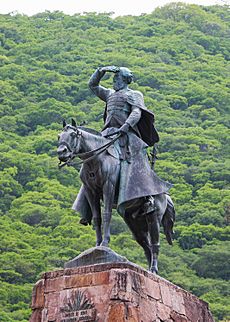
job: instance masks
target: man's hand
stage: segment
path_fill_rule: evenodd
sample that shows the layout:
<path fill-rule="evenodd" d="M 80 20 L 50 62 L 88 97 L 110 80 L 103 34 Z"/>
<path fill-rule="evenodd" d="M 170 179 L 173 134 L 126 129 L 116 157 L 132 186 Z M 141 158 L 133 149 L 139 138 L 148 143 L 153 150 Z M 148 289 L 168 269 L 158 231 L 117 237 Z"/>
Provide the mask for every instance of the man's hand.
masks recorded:
<path fill-rule="evenodd" d="M 99 68 L 100 71 L 105 72 L 113 72 L 114 73 L 119 72 L 120 68 L 119 70 L 119 67 L 113 66 L 107 66 Z"/>
<path fill-rule="evenodd" d="M 125 134 L 129 131 L 129 127 L 130 127 L 128 123 L 124 123 L 119 129 L 119 132 L 123 134 Z"/>

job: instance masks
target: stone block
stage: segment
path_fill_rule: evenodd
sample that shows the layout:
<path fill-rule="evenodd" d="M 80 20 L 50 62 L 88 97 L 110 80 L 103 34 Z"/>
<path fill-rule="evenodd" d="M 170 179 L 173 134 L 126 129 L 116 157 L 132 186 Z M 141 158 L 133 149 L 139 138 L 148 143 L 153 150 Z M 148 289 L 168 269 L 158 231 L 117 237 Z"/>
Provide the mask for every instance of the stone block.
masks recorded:
<path fill-rule="evenodd" d="M 106 322 L 126 322 L 126 312 L 127 310 L 124 303 L 113 303 L 109 308 L 108 312 L 108 316 L 106 320 Z"/>
<path fill-rule="evenodd" d="M 148 298 L 145 298 L 140 301 L 139 310 L 140 308 L 139 320 L 137 320 L 141 322 L 145 322 L 154 321 L 157 317 L 157 301 L 151 299 L 150 301 Z"/>
<path fill-rule="evenodd" d="M 53 272 L 44 273 L 44 279 L 37 282 L 34 288 L 32 296 L 32 308 L 33 312 L 29 322 L 96 322 L 190 322 L 214 322 L 210 312 L 206 303 L 191 294 L 162 278 L 146 271 L 136 265 L 124 262 L 122 263 L 111 263 L 99 264 L 70 268 Z"/>
<path fill-rule="evenodd" d="M 43 309 L 41 308 L 36 308 L 35 311 L 34 309 L 30 318 L 29 322 L 38 322 L 42 321 L 42 313 Z"/>
<path fill-rule="evenodd" d="M 147 296 L 157 300 L 160 300 L 161 298 L 161 296 L 159 284 L 158 282 L 146 277 L 143 279 L 145 279 L 143 283 L 145 285 L 144 292 Z"/>
<path fill-rule="evenodd" d="M 172 320 L 176 322 L 190 322 L 187 317 L 179 314 L 175 312 L 172 312 L 171 315 Z M 190 320 L 193 321 L 195 320 Z M 204 322 L 206 322 L 205 320 Z"/>
<path fill-rule="evenodd" d="M 64 286 L 64 278 L 65 277 L 61 276 L 59 278 L 57 277 L 49 279 L 45 279 L 45 293 L 56 292 L 62 290 Z"/>
<path fill-rule="evenodd" d="M 32 296 L 32 301 L 31 308 L 34 309 L 42 308 L 44 307 L 45 299 L 44 293 L 45 289 L 45 283 L 44 279 L 40 280 L 39 280 L 35 285 L 33 289 Z"/>
<path fill-rule="evenodd" d="M 76 275 L 66 276 L 65 279 L 64 287 L 67 288 L 76 288 L 81 287 L 88 286 L 92 285 L 93 278 L 92 274 L 84 274 L 80 275 L 78 274 Z"/>
<path fill-rule="evenodd" d="M 172 302 L 172 307 L 174 311 L 180 314 L 185 315 L 185 310 L 183 294 L 180 289 L 171 288 L 170 290 Z"/>
<path fill-rule="evenodd" d="M 167 321 L 165 320 L 170 319 L 171 309 L 171 308 L 158 301 L 157 304 L 157 316 L 163 321 Z"/>
<path fill-rule="evenodd" d="M 107 270 L 106 272 L 102 272 L 99 274 L 93 274 L 92 286 L 93 285 L 108 285 L 109 283 L 109 273 Z"/>
<path fill-rule="evenodd" d="M 48 320 L 47 321 L 49 322 L 56 321 L 60 307 L 60 293 L 58 292 L 51 292 L 47 294 L 46 294 L 45 298 L 46 304 L 46 315 Z"/>
<path fill-rule="evenodd" d="M 171 294 L 169 286 L 165 283 L 161 283 L 159 284 L 160 288 L 160 289 L 162 301 L 166 306 L 172 307 L 172 301 Z"/>
<path fill-rule="evenodd" d="M 210 311 L 208 310 L 208 306 L 206 302 L 203 301 L 196 298 L 196 297 L 189 293 L 185 293 L 184 299 L 185 309 L 185 314 L 188 318 L 190 320 L 194 322 L 206 321 L 209 322 L 213 321 L 212 318 Z"/>
<path fill-rule="evenodd" d="M 108 310 L 108 315 L 105 320 L 105 322 L 135 322 L 139 321 L 139 319 L 138 308 L 131 305 L 128 305 L 130 304 L 125 302 L 123 303 L 114 303 L 111 305 L 110 306 Z"/>

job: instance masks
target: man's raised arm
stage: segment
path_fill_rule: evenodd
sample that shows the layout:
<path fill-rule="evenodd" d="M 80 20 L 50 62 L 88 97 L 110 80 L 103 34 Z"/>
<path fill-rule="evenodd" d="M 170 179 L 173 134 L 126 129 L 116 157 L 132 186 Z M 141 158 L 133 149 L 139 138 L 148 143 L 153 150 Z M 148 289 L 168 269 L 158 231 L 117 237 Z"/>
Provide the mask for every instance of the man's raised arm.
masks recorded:
<path fill-rule="evenodd" d="M 102 79 L 106 72 L 111 72 L 115 73 L 119 71 L 119 68 L 115 66 L 107 66 L 105 67 L 101 67 L 97 68 L 90 78 L 89 83 L 89 87 L 95 95 L 96 95 L 101 99 L 104 101 L 106 101 L 108 96 L 111 92 L 111 90 L 99 85 L 101 79 Z"/>

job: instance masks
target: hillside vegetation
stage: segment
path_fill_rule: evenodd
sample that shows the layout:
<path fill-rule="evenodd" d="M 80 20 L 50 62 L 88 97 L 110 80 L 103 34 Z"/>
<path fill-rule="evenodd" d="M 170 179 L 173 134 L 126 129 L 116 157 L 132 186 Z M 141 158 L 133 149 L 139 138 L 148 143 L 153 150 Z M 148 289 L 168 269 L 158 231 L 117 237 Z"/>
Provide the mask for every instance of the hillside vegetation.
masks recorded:
<path fill-rule="evenodd" d="M 155 113 L 157 128 L 160 134 L 160 141 L 158 145 L 158 158 L 155 170 L 160 177 L 174 184 L 171 195 L 175 203 L 177 215 L 174 246 L 170 247 L 166 244 L 163 234 L 159 266 L 161 276 L 192 292 L 209 303 L 217 322 L 230 320 L 229 276 L 230 258 L 230 227 L 229 156 L 230 56 L 230 12 L 228 6 L 206 7 L 176 3 L 155 10 L 152 14 L 112 18 L 110 14 L 78 14 L 71 16 L 58 12 L 44 12 L 31 17 L 23 15 L 0 15 L 0 161 L 0 207 L 0 321 L 6 322 L 19 321 L 28 321 L 30 314 L 30 305 L 32 286 L 44 271 L 62 268 L 64 263 L 95 244 L 95 233 L 91 228 L 78 225 L 79 216 L 70 209 L 81 184 L 78 171 L 70 166 L 58 171 L 56 150 L 58 133 L 62 130 L 62 119 L 76 118 L 78 124 L 86 122 L 87 126 L 98 130 L 102 129 L 104 104 L 89 91 L 87 83 L 90 76 L 98 66 L 109 65 L 127 66 L 135 73 L 135 82 L 130 87 L 139 90 L 144 94 L 146 107 Z M 135 263 L 147 267 L 143 252 L 134 240 L 120 217 L 115 212 L 112 219 L 112 235 L 111 248 Z M 105 86 L 111 86 L 111 79 L 107 77 L 103 81 Z"/>

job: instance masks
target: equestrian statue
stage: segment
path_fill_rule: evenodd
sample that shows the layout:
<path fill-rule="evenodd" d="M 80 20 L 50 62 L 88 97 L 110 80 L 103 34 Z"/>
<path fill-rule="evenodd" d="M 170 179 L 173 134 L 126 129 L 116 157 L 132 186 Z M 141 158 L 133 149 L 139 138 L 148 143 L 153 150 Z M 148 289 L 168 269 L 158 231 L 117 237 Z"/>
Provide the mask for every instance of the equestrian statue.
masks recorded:
<path fill-rule="evenodd" d="M 173 226 L 175 219 L 175 211 L 173 203 L 168 193 L 171 184 L 160 179 L 150 165 L 147 153 L 147 148 L 152 146 L 159 141 L 159 136 L 154 126 L 154 114 L 145 107 L 142 92 L 131 90 L 128 86 L 133 80 L 133 74 L 128 68 L 112 66 L 99 67 L 93 74 L 89 81 L 89 86 L 93 93 L 106 103 L 104 115 L 104 126 L 101 132 L 80 126 L 72 119 L 72 124 L 63 123 L 63 132 L 59 135 L 58 154 L 61 167 L 65 165 L 73 165 L 73 159 L 80 158 L 78 164 L 82 164 L 80 175 L 83 184 L 73 205 L 73 209 L 81 214 L 80 224 L 87 225 L 93 221 L 96 232 L 96 246 L 108 246 L 110 239 L 110 225 L 112 214 L 112 209 L 116 208 L 130 229 L 135 239 L 143 248 L 148 262 L 150 271 L 158 273 L 157 259 L 160 245 L 160 225 L 162 224 L 168 243 L 172 245 Z M 105 73 L 113 73 L 113 89 L 108 89 L 99 84 Z M 104 204 L 103 213 L 101 217 L 101 200 Z M 103 220 L 103 234 L 102 231 L 102 218 Z"/>

